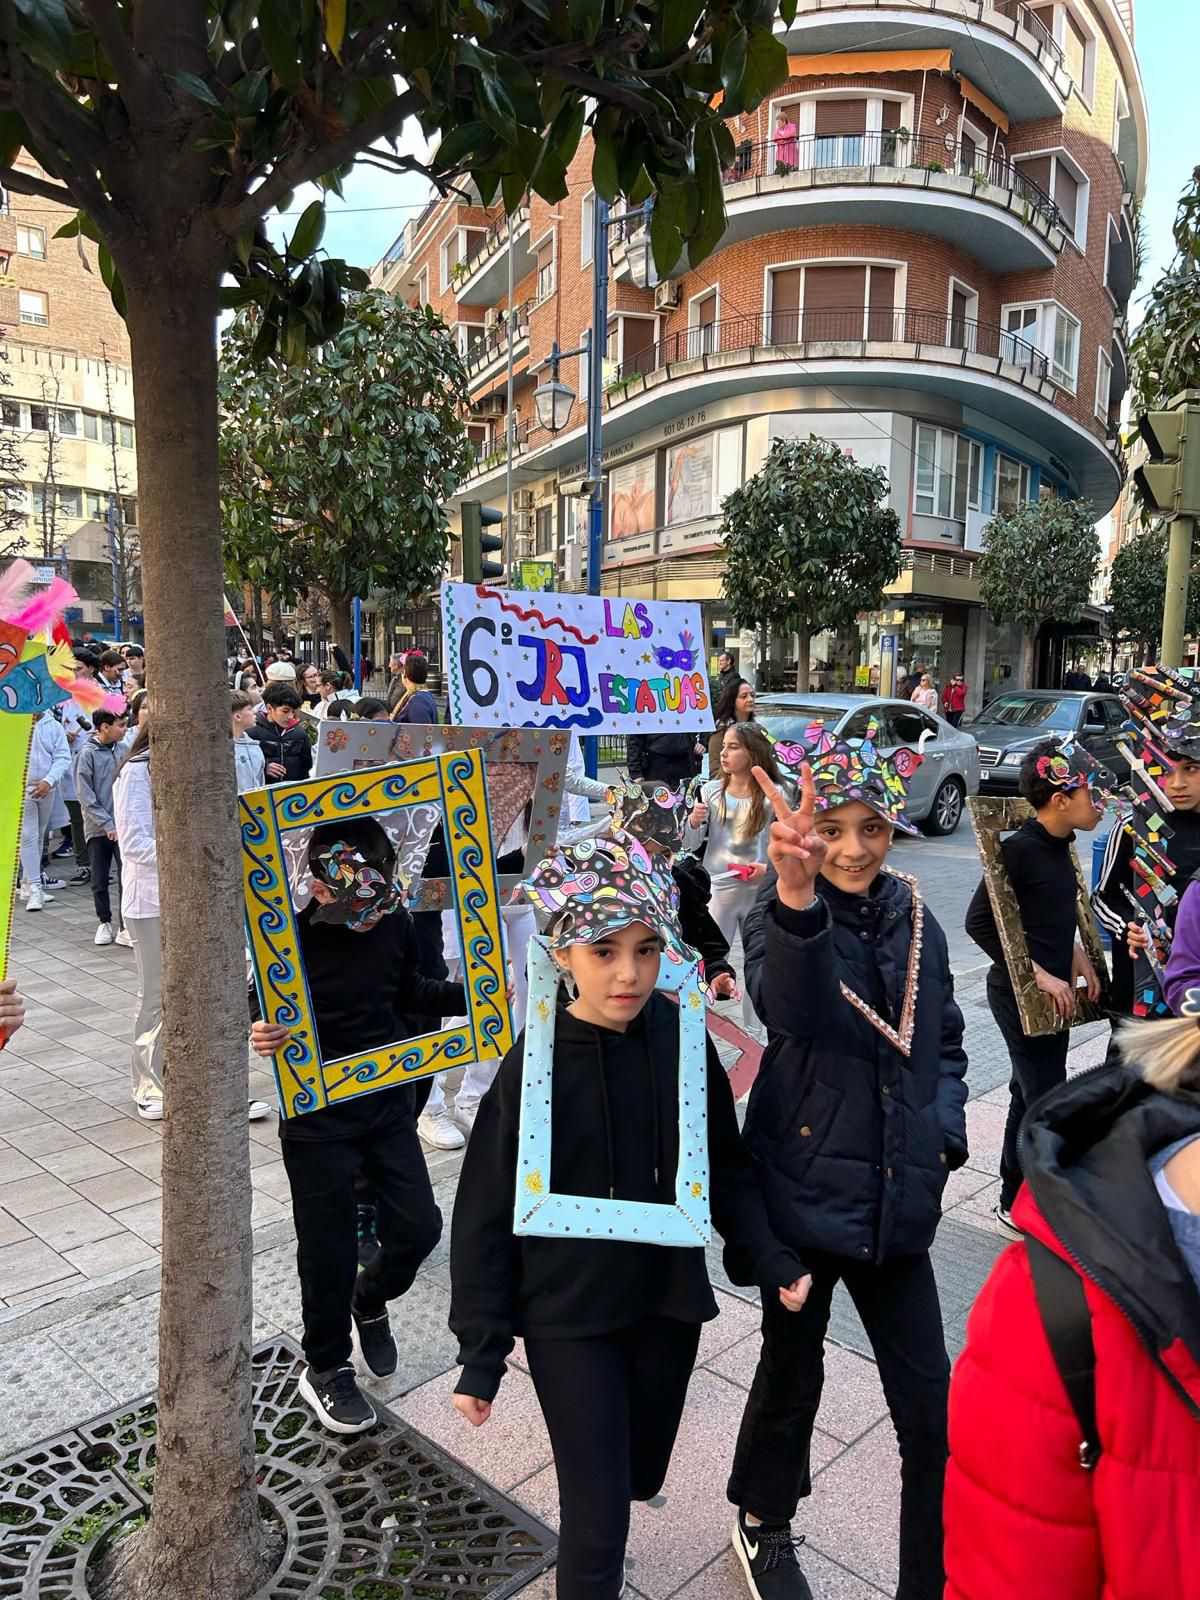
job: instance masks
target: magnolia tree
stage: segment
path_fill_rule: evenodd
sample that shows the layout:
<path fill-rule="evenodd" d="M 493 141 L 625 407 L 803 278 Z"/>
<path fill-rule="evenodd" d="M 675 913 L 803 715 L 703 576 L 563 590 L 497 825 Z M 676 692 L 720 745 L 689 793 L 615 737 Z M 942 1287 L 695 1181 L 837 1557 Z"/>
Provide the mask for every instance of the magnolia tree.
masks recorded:
<path fill-rule="evenodd" d="M 811 636 L 824 630 L 850 627 L 860 612 L 880 607 L 886 586 L 898 576 L 901 558 L 900 526 L 896 513 L 881 503 L 888 494 L 888 481 L 881 468 L 862 466 L 837 445 L 812 435 L 807 441 L 776 439 L 760 471 L 725 499 L 720 534 L 726 553 L 724 593 L 733 618 L 740 626 L 795 633 L 798 638 L 796 685 L 799 692 L 808 690 Z"/>
<path fill-rule="evenodd" d="M 255 354 L 261 328 L 257 311 L 242 313 L 222 339 L 220 376 L 222 513 L 227 570 L 240 583 L 248 581 L 291 604 L 315 587 L 328 598 L 334 640 L 351 652 L 351 599 L 381 586 L 415 603 L 436 582 L 447 560 L 447 523 L 443 508 L 474 459 L 459 411 L 467 402 L 466 369 L 444 325 L 429 308 L 412 308 L 379 290 L 350 295 L 342 328 L 296 363 Z"/>
<path fill-rule="evenodd" d="M 762 0 L 643 0 L 636 6 L 586 0 L 196 0 L 0 0 L 0 185 L 79 210 L 74 229 L 97 242 L 100 271 L 128 325 L 134 374 L 142 577 L 151 673 L 152 752 L 162 901 L 166 1098 L 157 1460 L 153 1516 L 119 1545 L 105 1587 L 116 1600 L 239 1600 L 266 1579 L 271 1557 L 256 1497 L 250 1405 L 250 1197 L 246 1115 L 245 994 L 239 852 L 224 670 L 216 322 L 221 306 L 257 310 L 257 358 L 297 363 L 344 326 L 346 289 L 366 287 L 363 273 L 315 254 L 319 230 L 307 210 L 285 246 L 272 245 L 262 221 L 308 182 L 336 193 L 357 155 L 396 171 L 423 170 L 444 190 L 468 173 L 484 204 L 500 196 L 511 212 L 529 189 L 558 202 L 586 119 L 595 138 L 592 183 L 604 199 L 658 197 L 651 237 L 663 271 L 687 248 L 697 263 L 724 230 L 721 172 L 734 158 L 725 116 L 752 107 L 787 78 L 787 51 Z M 407 118 L 438 148 L 429 164 L 394 149 Z M 784 22 L 794 19 L 797 0 L 782 0 Z M 25 147 L 38 169 L 14 164 Z"/>
<path fill-rule="evenodd" d="M 981 599 L 998 621 L 1014 621 L 1022 631 L 1020 685 L 1032 686 L 1034 647 L 1041 624 L 1050 620 L 1077 621 L 1089 599 L 1096 572 L 1099 553 L 1094 510 L 1088 502 L 1055 498 L 1023 504 L 990 520 L 984 531 L 985 547 L 980 564 Z"/>
<path fill-rule="evenodd" d="M 1133 395 L 1136 410 L 1157 409 L 1181 390 L 1200 388 L 1200 167 L 1180 198 L 1173 227 L 1176 255 L 1145 296 L 1146 310 L 1132 346 Z"/>
<path fill-rule="evenodd" d="M 1112 565 L 1108 598 L 1112 611 L 1112 626 L 1117 639 L 1144 647 L 1148 661 L 1156 658 L 1161 637 L 1166 590 L 1168 531 L 1164 524 L 1159 523 L 1141 531 L 1121 548 Z M 1192 584 L 1189 589 L 1185 634 L 1195 637 L 1200 631 L 1200 586 Z"/>

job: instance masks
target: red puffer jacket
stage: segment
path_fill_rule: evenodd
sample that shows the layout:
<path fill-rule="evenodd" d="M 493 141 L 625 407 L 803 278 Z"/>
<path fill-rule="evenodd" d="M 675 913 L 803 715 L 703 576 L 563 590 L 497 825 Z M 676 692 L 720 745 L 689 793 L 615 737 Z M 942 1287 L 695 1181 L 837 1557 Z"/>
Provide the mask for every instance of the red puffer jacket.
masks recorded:
<path fill-rule="evenodd" d="M 1100 1068 L 1038 1102 L 1022 1130 L 1022 1159 L 1026 1180 L 1014 1213 L 1017 1224 L 1082 1269 L 1096 1355 L 1096 1407 L 1101 1456 L 1092 1472 L 1079 1465 L 1080 1434 L 1043 1328 L 1024 1245 L 1013 1245 L 1000 1257 L 969 1318 L 967 1346 L 952 1375 L 949 1422 L 951 1457 L 945 1484 L 946 1600 L 1196 1600 L 1200 1593 L 1200 1293 L 1178 1249 L 1146 1163 L 1150 1154 L 1200 1130 L 1200 1096 L 1163 1097 L 1121 1068 Z"/>

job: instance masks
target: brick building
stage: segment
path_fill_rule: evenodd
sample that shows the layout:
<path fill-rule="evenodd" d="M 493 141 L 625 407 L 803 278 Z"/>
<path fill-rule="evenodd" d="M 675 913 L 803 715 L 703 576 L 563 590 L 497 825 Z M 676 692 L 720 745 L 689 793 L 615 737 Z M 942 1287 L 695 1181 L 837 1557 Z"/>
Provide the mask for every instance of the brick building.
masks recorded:
<path fill-rule="evenodd" d="M 988 517 L 1029 498 L 1083 495 L 1102 517 L 1116 501 L 1124 474 L 1116 424 L 1127 381 L 1126 310 L 1134 279 L 1134 204 L 1147 178 L 1147 113 L 1132 43 L 1132 1 L 894 0 L 885 8 L 855 0 L 801 0 L 787 43 L 792 76 L 756 113 L 731 120 L 736 152 L 724 175 L 728 228 L 718 249 L 695 270 L 686 259 L 654 288 L 635 288 L 625 228 L 609 233 L 611 273 L 603 431 L 605 494 L 604 592 L 702 601 L 711 651 L 728 644 L 750 669 L 756 644 L 734 630 L 721 602 L 721 551 L 715 536 L 722 497 L 759 467 L 774 437 L 821 434 L 886 471 L 906 544 L 904 568 L 883 610 L 843 635 L 813 641 L 814 680 L 827 689 L 853 682 L 856 668 L 922 661 L 944 678 L 963 667 L 976 698 L 1018 661 L 1018 638 L 990 620 L 979 602 L 977 562 Z M 538 427 L 532 398 L 553 342 L 576 347 L 592 315 L 590 148 L 586 138 L 569 171 L 569 197 L 553 206 L 535 196 L 509 221 L 476 205 L 432 200 L 375 268 L 374 281 L 441 312 L 467 358 L 479 465 L 462 494 L 505 507 L 508 353 L 512 351 L 516 446 L 511 553 L 554 559 L 563 584 L 585 580 L 584 403 L 557 436 Z M 581 396 L 587 386 L 578 361 L 564 363 L 561 377 Z M 790 645 L 776 641 L 769 670 L 784 679 Z M 1054 628 L 1047 628 L 1041 672 L 1054 672 Z"/>
<path fill-rule="evenodd" d="M 108 636 L 114 633 L 114 565 L 123 616 L 122 638 L 142 637 L 136 562 L 136 473 L 129 338 L 100 275 L 95 246 L 87 241 L 53 236 L 75 213 L 42 198 L 13 192 L 4 196 L 0 216 L 0 324 L 6 381 L 0 389 L 0 423 L 20 449 L 22 490 L 9 498 L 26 519 L 16 535 L 22 551 L 42 571 L 66 572 L 81 596 L 81 606 L 68 616 L 73 630 Z M 17 164 L 41 176 L 31 159 L 23 155 Z"/>

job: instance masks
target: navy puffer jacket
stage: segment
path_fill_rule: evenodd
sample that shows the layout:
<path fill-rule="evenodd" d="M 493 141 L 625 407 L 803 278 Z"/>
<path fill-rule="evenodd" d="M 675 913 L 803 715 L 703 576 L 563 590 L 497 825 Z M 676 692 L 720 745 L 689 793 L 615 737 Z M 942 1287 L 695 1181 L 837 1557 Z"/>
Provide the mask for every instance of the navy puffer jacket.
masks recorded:
<path fill-rule="evenodd" d="M 776 1236 L 802 1254 L 806 1247 L 865 1261 L 921 1252 L 933 1241 L 946 1176 L 967 1158 L 962 1015 L 954 999 L 944 932 L 926 910 L 911 1053 L 907 1058 L 841 994 L 841 980 L 893 1027 L 899 1029 L 912 937 L 913 890 L 901 878 L 882 872 L 867 896 L 845 894 L 820 879 L 817 900 L 802 913 L 780 905 L 771 871 L 745 928 L 745 973 L 750 996 L 768 1031 L 768 1044 L 749 1101 L 744 1134 L 757 1165 Z"/>

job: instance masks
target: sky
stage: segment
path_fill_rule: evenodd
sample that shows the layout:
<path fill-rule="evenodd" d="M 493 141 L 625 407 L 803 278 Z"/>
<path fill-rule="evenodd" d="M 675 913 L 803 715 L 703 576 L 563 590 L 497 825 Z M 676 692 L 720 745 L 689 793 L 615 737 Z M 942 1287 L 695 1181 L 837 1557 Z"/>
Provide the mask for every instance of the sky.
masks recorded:
<path fill-rule="evenodd" d="M 1178 198 L 1200 158 L 1200 141 L 1190 117 L 1200 56 L 1200 0 L 1136 0 L 1135 39 L 1149 111 L 1150 164 L 1145 206 L 1148 246 L 1147 266 L 1131 307 L 1131 324 L 1141 319 L 1138 299 L 1170 261 L 1173 251 L 1171 227 Z M 345 202 L 330 199 L 324 245 L 328 252 L 368 269 L 384 255 L 407 221 L 421 209 L 430 191 L 425 179 L 409 174 L 398 175 L 359 165 L 345 182 Z M 273 222 L 275 237 L 295 226 L 295 217 L 316 191 L 297 194 L 293 215 Z M 415 152 L 424 149 L 419 130 L 412 124 L 401 147 Z M 1097 248 L 1103 251 L 1103 230 L 1096 230 Z"/>

